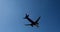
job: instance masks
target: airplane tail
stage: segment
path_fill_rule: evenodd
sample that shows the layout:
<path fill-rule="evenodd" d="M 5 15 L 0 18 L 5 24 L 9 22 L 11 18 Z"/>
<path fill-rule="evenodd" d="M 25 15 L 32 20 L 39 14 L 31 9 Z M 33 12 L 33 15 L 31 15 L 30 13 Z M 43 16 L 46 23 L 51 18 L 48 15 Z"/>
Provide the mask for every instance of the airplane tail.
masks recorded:
<path fill-rule="evenodd" d="M 29 17 L 29 15 L 25 14 L 27 15 L 23 18 L 25 19 Z"/>

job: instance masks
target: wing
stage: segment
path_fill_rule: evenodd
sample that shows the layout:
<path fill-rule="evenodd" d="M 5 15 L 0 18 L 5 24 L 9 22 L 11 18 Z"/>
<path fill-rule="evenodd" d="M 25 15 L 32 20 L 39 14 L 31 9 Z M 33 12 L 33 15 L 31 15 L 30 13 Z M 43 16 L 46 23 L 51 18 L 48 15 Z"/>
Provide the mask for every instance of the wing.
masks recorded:
<path fill-rule="evenodd" d="M 39 17 L 35 22 L 37 23 L 41 17 Z"/>
<path fill-rule="evenodd" d="M 30 26 L 29 25 L 33 27 L 33 25 L 31 24 L 25 24 L 26 26 Z"/>

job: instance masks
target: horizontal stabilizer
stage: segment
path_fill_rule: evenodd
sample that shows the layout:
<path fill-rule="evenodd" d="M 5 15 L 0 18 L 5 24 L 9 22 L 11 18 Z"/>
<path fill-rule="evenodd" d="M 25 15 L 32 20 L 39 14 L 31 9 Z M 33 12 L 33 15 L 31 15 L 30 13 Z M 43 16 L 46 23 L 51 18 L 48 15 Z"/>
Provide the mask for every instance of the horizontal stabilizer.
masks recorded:
<path fill-rule="evenodd" d="M 27 15 L 23 18 L 25 19 L 29 17 L 29 15 L 25 14 Z"/>

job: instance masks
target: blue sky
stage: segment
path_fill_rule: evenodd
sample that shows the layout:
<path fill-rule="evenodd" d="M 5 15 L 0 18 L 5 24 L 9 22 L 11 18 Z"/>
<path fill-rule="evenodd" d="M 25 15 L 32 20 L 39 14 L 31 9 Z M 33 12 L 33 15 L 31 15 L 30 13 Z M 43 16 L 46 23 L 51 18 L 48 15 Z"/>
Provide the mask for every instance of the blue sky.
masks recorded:
<path fill-rule="evenodd" d="M 60 32 L 60 0 L 0 0 L 0 32 Z M 28 24 L 29 22 L 27 20 L 23 19 L 26 13 L 28 13 L 29 14 L 31 19 L 36 20 L 37 18 L 37 17 L 41 16 L 41 18 L 39 22 L 40 23 L 40 27 L 38 28 L 34 27 L 26 26 L 23 24 Z"/>

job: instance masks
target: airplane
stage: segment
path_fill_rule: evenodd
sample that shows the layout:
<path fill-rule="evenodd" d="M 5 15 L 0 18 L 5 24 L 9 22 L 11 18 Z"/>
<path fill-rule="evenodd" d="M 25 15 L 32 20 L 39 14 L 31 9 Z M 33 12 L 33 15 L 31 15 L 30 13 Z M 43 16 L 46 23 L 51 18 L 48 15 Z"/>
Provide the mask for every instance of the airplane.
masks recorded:
<path fill-rule="evenodd" d="M 26 24 L 26 26 L 30 26 L 29 25 L 33 27 L 33 26 L 40 27 L 38 25 L 39 23 L 38 22 L 41 17 L 37 17 L 39 18 L 35 21 L 34 21 L 28 17 L 30 16 L 26 14 L 27 15 L 23 18 L 26 19 L 32 24 Z"/>

